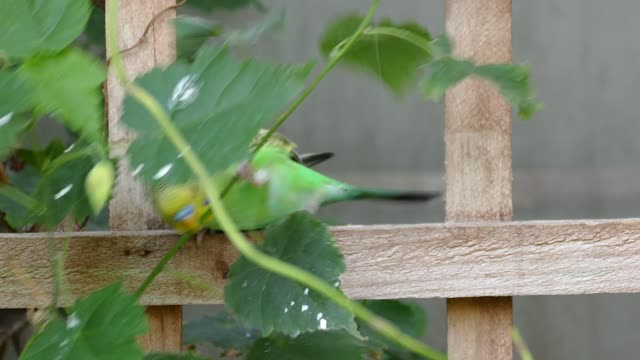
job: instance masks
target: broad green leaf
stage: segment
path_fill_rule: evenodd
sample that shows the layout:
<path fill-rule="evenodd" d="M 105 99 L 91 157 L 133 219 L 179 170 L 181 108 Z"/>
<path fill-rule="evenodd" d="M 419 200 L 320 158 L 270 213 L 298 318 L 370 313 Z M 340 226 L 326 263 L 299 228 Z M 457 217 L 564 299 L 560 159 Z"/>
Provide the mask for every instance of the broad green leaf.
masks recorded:
<path fill-rule="evenodd" d="M 5 213 L 5 219 L 10 226 L 16 230 L 20 230 L 25 226 L 36 223 L 40 208 L 40 203 L 28 194 L 24 192 L 16 186 L 0 186 L 0 212 Z"/>
<path fill-rule="evenodd" d="M 37 53 L 48 53 L 57 52 L 68 46 L 82 32 L 89 17 L 91 8 L 89 0 L 21 0 L 17 1 L 3 0 L 0 4 L 0 53 L 4 53 L 13 58 L 25 58 Z"/>
<path fill-rule="evenodd" d="M 225 304 L 249 327 L 259 329 L 264 336 L 274 331 L 293 336 L 308 331 L 345 328 L 349 330 L 354 328 L 353 316 L 322 295 L 299 284 L 269 272 L 242 257 L 230 266 L 229 282 L 225 288 Z M 298 212 L 267 227 L 264 234 L 265 240 L 262 250 L 277 258 L 302 268 L 336 286 L 340 284 L 339 278 L 345 269 L 344 259 L 326 226 L 315 219 L 306 212 Z"/>
<path fill-rule="evenodd" d="M 437 37 L 432 40 L 430 45 L 433 56 L 436 60 L 443 57 L 452 55 L 453 46 L 449 37 L 445 34 L 444 34 Z"/>
<path fill-rule="evenodd" d="M 423 309 L 419 305 L 411 303 L 395 300 L 364 300 L 361 303 L 378 315 L 383 317 L 391 322 L 399 328 L 404 333 L 416 338 L 420 338 L 424 336 L 426 327 L 426 315 Z M 359 332 L 363 335 L 368 337 L 370 347 L 379 351 L 386 351 L 391 349 L 395 352 L 404 353 L 405 351 L 403 348 L 385 338 L 372 329 L 364 322 L 358 321 L 359 328 Z"/>
<path fill-rule="evenodd" d="M 76 49 L 71 49 L 53 56 L 31 58 L 21 67 L 19 71 L 33 89 L 33 101 L 40 113 L 52 113 L 70 129 L 95 142 L 104 142 L 103 125 L 104 121 L 101 91 L 102 83 L 105 79 L 105 70 L 103 66 L 84 52 Z"/>
<path fill-rule="evenodd" d="M 224 9 L 225 10 L 237 10 L 251 6 L 255 6 L 262 10 L 263 6 L 259 0 L 188 0 L 186 5 L 202 10 L 207 11 Z"/>
<path fill-rule="evenodd" d="M 144 355 L 144 360 L 205 360 L 209 358 L 204 357 L 194 354 L 186 352 L 182 353 L 173 353 L 151 352 L 153 353 L 148 353 Z"/>
<path fill-rule="evenodd" d="M 23 117 L 10 112 L 0 116 L 0 160 L 2 160 L 10 153 L 12 149 L 20 140 L 21 136 L 25 131 L 29 124 L 29 122 Z"/>
<path fill-rule="evenodd" d="M 31 105 L 31 94 L 29 86 L 13 71 L 0 71 L 0 159 L 2 159 L 8 154 L 12 147 L 18 143 L 22 134 L 29 124 L 20 114 L 28 109 Z"/>
<path fill-rule="evenodd" d="M 183 341 L 185 344 L 210 343 L 223 350 L 234 350 L 243 352 L 247 350 L 259 335 L 257 331 L 248 329 L 236 318 L 226 311 L 221 311 L 212 315 L 186 323 L 183 328 Z"/>
<path fill-rule="evenodd" d="M 3 99 L 0 103 L 0 117 L 1 117 L 9 113 L 17 114 L 26 111 L 32 106 L 31 93 L 31 88 L 28 83 L 15 72 L 7 70 L 0 70 L 0 99 Z"/>
<path fill-rule="evenodd" d="M 416 85 L 420 66 L 430 61 L 432 55 L 424 49 L 411 42 L 393 36 L 378 34 L 363 34 L 340 61 L 379 77 L 396 96 L 403 96 L 408 89 Z M 322 38 L 320 45 L 321 52 L 326 56 L 331 56 L 332 50 L 355 32 L 364 17 L 360 15 L 349 15 L 340 18 L 329 25 Z M 427 43 L 431 40 L 430 32 L 415 23 L 394 24 L 390 19 L 384 19 L 380 23 L 371 25 L 374 29 L 378 27 L 385 27 L 403 31 Z"/>
<path fill-rule="evenodd" d="M 17 149 L 15 158 L 11 160 L 18 162 L 21 169 L 9 172 L 9 181 L 12 186 L 4 188 L 5 193 L 0 195 L 0 211 L 6 212 L 6 219 L 11 226 L 17 229 L 32 224 L 54 225 L 65 217 L 69 212 L 74 211 L 80 219 L 89 214 L 89 205 L 84 194 L 83 179 L 91 168 L 92 162 L 90 155 L 86 148 L 76 153 L 72 147 L 65 149 L 65 144 L 54 138 L 45 149 Z M 59 200 L 52 199 L 56 194 L 60 194 Z M 73 186 L 67 190 L 68 184 Z"/>
<path fill-rule="evenodd" d="M 530 118 L 533 114 L 542 108 L 541 104 L 535 100 L 535 94 L 529 80 L 529 67 L 525 65 L 503 64 L 491 64 L 487 65 L 481 65 L 476 67 L 474 73 L 479 76 L 489 80 L 495 84 L 499 89 L 503 97 L 512 105 L 518 107 L 518 114 L 521 118 L 526 119 Z"/>
<path fill-rule="evenodd" d="M 134 296 L 124 292 L 119 282 L 96 291 L 84 298 L 80 299 L 72 306 L 66 319 L 58 317 L 51 320 L 41 332 L 35 335 L 27 346 L 21 358 L 25 360 L 38 359 L 114 359 L 122 360 L 142 358 L 142 352 L 136 341 L 136 337 L 145 333 L 148 329 L 143 307 L 136 304 L 136 300 Z"/>
<path fill-rule="evenodd" d="M 223 28 L 218 22 L 200 17 L 188 16 L 181 15 L 174 19 L 174 24 L 176 32 L 177 52 L 177 57 L 183 59 L 192 59 L 200 48 L 212 37 L 219 36 L 222 32 Z"/>
<path fill-rule="evenodd" d="M 69 213 L 73 213 L 77 219 L 84 219 L 92 213 L 86 194 L 85 179 L 94 165 L 89 147 L 84 147 L 65 152 L 47 165 L 44 169 L 43 176 L 38 184 L 33 196 L 44 208 L 44 213 L 39 218 L 39 223 L 52 226 L 59 224 Z"/>
<path fill-rule="evenodd" d="M 365 353 L 366 348 L 364 343 L 360 340 L 354 337 L 344 330 L 334 330 L 330 331 L 318 331 L 303 334 L 295 338 L 291 338 L 283 336 L 276 336 L 259 339 L 252 347 L 247 357 L 247 360 L 324 360 L 328 359 L 335 360 L 345 360 L 362 359 Z"/>
<path fill-rule="evenodd" d="M 543 107 L 535 98 L 535 94 L 530 83 L 529 70 L 528 66 L 512 64 L 498 64 L 476 65 L 470 61 L 462 60 L 449 56 L 445 56 L 429 64 L 430 70 L 430 75 L 422 81 L 422 87 L 424 95 L 431 100 L 437 101 L 444 95 L 447 89 L 469 76 L 474 75 L 488 80 L 498 87 L 501 94 L 510 105 L 518 108 L 518 115 L 523 119 L 527 119 Z"/>
<path fill-rule="evenodd" d="M 68 147 L 70 152 L 75 146 L 73 145 L 66 147 L 63 142 L 56 138 L 51 140 L 45 149 L 33 149 L 19 148 L 16 152 L 17 157 L 26 164 L 33 166 L 38 172 L 44 172 L 45 167 L 52 161 L 59 156 L 62 155 Z"/>
<path fill-rule="evenodd" d="M 469 61 L 463 60 L 459 60 L 449 56 L 447 56 L 434 61 L 430 64 L 431 72 L 430 76 L 425 79 L 422 84 L 423 92 L 426 97 L 435 101 L 439 100 L 445 93 L 448 88 L 456 84 L 473 73 L 475 68 L 474 64 Z"/>
<path fill-rule="evenodd" d="M 206 47 L 199 51 L 192 65 L 179 61 L 165 69 L 154 69 L 137 80 L 138 84 L 150 92 L 168 114 L 190 145 L 207 167 L 210 174 L 227 168 L 245 157 L 250 143 L 261 127 L 266 126 L 303 87 L 305 81 L 311 70 L 311 65 L 295 66 L 273 65 L 252 60 L 241 61 L 233 58 L 225 49 Z M 131 97 L 126 97 L 124 104 L 123 123 L 137 131 L 138 137 L 128 150 L 133 169 L 147 180 L 179 183 L 191 179 L 191 174 L 182 157 L 158 126 L 147 110 Z"/>

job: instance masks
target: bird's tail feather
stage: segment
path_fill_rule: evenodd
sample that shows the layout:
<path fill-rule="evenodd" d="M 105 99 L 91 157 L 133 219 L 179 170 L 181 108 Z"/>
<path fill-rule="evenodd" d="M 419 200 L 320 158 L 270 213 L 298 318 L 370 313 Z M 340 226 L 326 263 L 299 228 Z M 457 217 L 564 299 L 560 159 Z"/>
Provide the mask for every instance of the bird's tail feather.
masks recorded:
<path fill-rule="evenodd" d="M 338 195 L 329 201 L 329 203 L 348 200 L 368 199 L 377 200 L 399 201 L 418 202 L 425 202 L 430 201 L 441 196 L 441 192 L 421 191 L 393 190 L 394 189 L 375 189 L 352 187 L 346 187 L 341 194 Z"/>

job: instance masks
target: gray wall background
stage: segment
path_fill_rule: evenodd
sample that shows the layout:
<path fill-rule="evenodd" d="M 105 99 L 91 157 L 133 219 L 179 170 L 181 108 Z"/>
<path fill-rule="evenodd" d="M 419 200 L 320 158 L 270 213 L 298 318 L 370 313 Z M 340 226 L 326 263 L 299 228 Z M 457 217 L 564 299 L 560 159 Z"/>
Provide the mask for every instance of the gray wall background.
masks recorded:
<path fill-rule="evenodd" d="M 531 66 L 534 85 L 546 108 L 527 123 L 514 117 L 513 129 L 514 177 L 514 220 L 633 217 L 640 213 L 640 188 L 638 184 L 640 144 L 636 141 L 640 128 L 637 116 L 637 86 L 639 82 L 640 47 L 637 43 L 639 2 L 628 0 L 605 2 L 590 0 L 513 0 L 514 62 L 528 62 Z M 443 105 L 423 102 L 417 95 L 399 103 L 376 80 L 344 69 L 336 69 L 285 125 L 284 131 L 298 142 L 301 148 L 311 151 L 333 150 L 338 156 L 318 169 L 337 177 L 363 185 L 405 188 L 443 189 Z M 515 297 L 515 320 L 537 359 L 638 359 L 637 345 L 640 340 L 640 297 L 636 295 L 591 295 L 587 296 Z M 270 7 L 284 6 L 287 11 L 287 21 L 283 32 L 278 38 L 261 44 L 251 52 L 263 57 L 281 60 L 302 61 L 318 55 L 317 43 L 326 24 L 337 15 L 353 10 L 366 11 L 369 1 L 341 0 L 307 1 L 266 1 Z M 321 211 L 323 215 L 349 224 L 443 222 L 443 202 L 426 205 L 403 205 L 363 202 L 336 205 Z M 395 0 L 382 2 L 377 18 L 388 16 L 396 20 L 417 20 L 437 35 L 444 30 L 444 1 Z M 444 299 L 420 300 L 428 308 L 429 328 L 427 342 L 441 349 L 446 349 L 446 309 Z M 244 20 L 256 18 L 256 14 L 246 11 L 240 14 L 221 14 L 217 17 L 228 23 L 241 24 Z M 211 307 L 187 307 L 186 318 L 192 318 L 211 311 Z"/>

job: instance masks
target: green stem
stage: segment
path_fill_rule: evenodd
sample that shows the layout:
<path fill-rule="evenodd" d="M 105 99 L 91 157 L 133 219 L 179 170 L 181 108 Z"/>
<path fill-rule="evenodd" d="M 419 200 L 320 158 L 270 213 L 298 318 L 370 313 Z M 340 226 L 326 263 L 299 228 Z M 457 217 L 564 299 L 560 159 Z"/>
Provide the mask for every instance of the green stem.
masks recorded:
<path fill-rule="evenodd" d="M 324 68 L 303 91 L 289 108 L 277 120 L 260 142 L 254 149 L 252 153 L 254 154 L 267 143 L 268 139 L 272 136 L 311 93 L 324 78 L 336 65 L 363 33 L 370 22 L 379 4 L 380 0 L 374 0 L 367 14 L 354 33 L 340 49 Z"/>
<path fill-rule="evenodd" d="M 523 339 L 517 327 L 514 326 L 512 329 L 512 338 L 518 352 L 522 360 L 534 360 L 533 356 Z"/>
<path fill-rule="evenodd" d="M 35 209 L 39 205 L 38 201 L 29 195 L 23 192 L 16 187 L 12 186 L 0 186 L 0 196 L 6 197 L 12 201 L 19 204 L 25 208 L 31 210 Z"/>
<path fill-rule="evenodd" d="M 176 244 L 167 252 L 150 273 L 143 282 L 138 288 L 135 293 L 135 297 L 139 299 L 144 292 L 148 287 L 154 280 L 164 269 L 164 268 L 169 261 L 190 238 L 191 238 L 192 234 L 190 233 L 184 233 L 180 238 Z"/>
<path fill-rule="evenodd" d="M 250 157 L 256 154 L 268 141 L 271 137 L 284 123 L 291 115 L 315 89 L 318 85 L 337 64 L 341 58 L 345 55 L 362 34 L 364 33 L 374 14 L 379 4 L 380 0 L 374 0 L 374 1 L 367 14 L 351 37 L 345 40 L 344 44 L 341 43 L 338 51 L 331 57 L 329 62 L 302 92 L 285 112 L 281 114 L 266 134 L 252 151 Z M 240 178 L 235 175 L 225 187 L 221 194 L 222 199 L 226 195 L 231 188 Z"/>
<path fill-rule="evenodd" d="M 375 27 L 371 28 L 367 28 L 364 32 L 364 34 L 369 35 L 382 35 L 395 37 L 406 41 L 422 49 L 429 54 L 433 53 L 432 52 L 432 48 L 430 42 L 419 36 L 409 31 L 397 28 L 389 27 Z"/>
<path fill-rule="evenodd" d="M 198 179 L 214 212 L 217 214 L 218 222 L 231 242 L 245 258 L 269 271 L 300 283 L 320 293 L 354 314 L 375 329 L 391 340 L 406 348 L 427 358 L 438 360 L 447 358 L 443 354 L 425 345 L 419 341 L 405 334 L 391 323 L 375 314 L 359 303 L 352 301 L 338 290 L 320 278 L 295 266 L 265 254 L 253 246 L 238 229 L 226 210 L 220 198 L 220 194 L 212 182 L 204 166 L 177 128 L 173 126 L 170 118 L 153 96 L 135 84 L 129 82 L 117 49 L 117 0 L 109 0 L 107 4 L 107 47 L 113 55 L 112 63 L 121 82 L 129 93 L 149 111 L 167 137 L 182 154 L 185 161 Z M 381 0 L 374 0 L 373 11 Z M 370 9 L 369 18 L 373 15 Z"/>

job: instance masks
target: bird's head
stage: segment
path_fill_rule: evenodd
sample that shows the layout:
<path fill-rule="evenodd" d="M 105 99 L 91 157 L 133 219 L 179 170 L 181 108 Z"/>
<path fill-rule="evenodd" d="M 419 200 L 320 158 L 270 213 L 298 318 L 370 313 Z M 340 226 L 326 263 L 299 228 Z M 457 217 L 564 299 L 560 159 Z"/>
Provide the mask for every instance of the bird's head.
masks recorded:
<path fill-rule="evenodd" d="M 188 231 L 195 232 L 203 228 L 203 225 L 213 220 L 213 215 L 210 211 L 210 207 L 206 198 L 202 192 L 196 184 L 179 184 L 177 185 L 163 185 L 154 190 L 154 200 L 157 208 L 163 219 L 177 231 L 183 233 Z"/>

